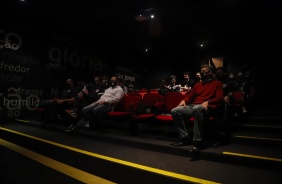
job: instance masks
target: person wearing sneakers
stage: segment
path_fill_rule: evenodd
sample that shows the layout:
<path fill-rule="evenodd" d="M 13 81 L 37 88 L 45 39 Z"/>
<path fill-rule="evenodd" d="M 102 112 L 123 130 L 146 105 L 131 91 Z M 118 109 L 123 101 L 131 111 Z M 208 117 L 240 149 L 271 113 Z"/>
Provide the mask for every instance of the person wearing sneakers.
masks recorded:
<path fill-rule="evenodd" d="M 91 103 L 90 105 L 85 106 L 82 110 L 82 114 L 85 120 L 90 122 L 89 127 L 91 129 L 96 128 L 100 125 L 103 125 L 103 121 L 104 115 L 112 109 L 124 96 L 124 92 L 118 82 L 118 78 L 116 76 L 112 76 L 110 82 L 110 87 L 106 89 L 102 96 L 96 101 Z M 70 131 L 74 131 L 76 129 L 76 125 L 73 124 L 73 126 Z"/>
<path fill-rule="evenodd" d="M 223 90 L 223 86 L 221 82 L 214 77 L 214 70 L 213 66 L 209 65 L 201 65 L 201 71 L 202 81 L 195 84 L 191 91 L 179 104 L 179 105 L 171 110 L 172 117 L 177 128 L 180 139 L 180 141 L 172 144 L 172 145 L 177 146 L 182 146 L 187 145 L 193 140 L 193 147 L 188 151 L 193 152 L 201 151 L 202 145 L 202 127 L 206 117 L 212 109 L 211 107 L 224 102 L 223 94 L 224 94 Z M 189 135 L 185 124 L 185 120 L 190 118 L 194 116 L 194 124 L 193 139 L 191 139 Z"/>
<path fill-rule="evenodd" d="M 65 113 L 71 123 L 70 126 L 64 131 L 70 131 L 75 128 L 77 123 L 80 119 L 82 116 L 82 108 L 98 100 L 105 90 L 101 84 L 101 81 L 99 76 L 94 76 L 93 78 L 94 80 L 95 81 L 87 85 L 85 84 L 81 91 L 79 92 L 75 98 L 72 108 L 70 109 L 65 110 Z"/>
<path fill-rule="evenodd" d="M 67 78 L 65 85 L 59 97 L 48 100 L 39 105 L 39 108 L 43 108 L 45 109 L 42 113 L 42 117 L 44 121 L 44 123 L 48 123 L 52 121 L 56 120 L 61 116 L 65 109 L 67 109 L 71 107 L 74 101 L 76 93 L 77 93 L 77 86 L 74 85 L 74 79 L 72 78 Z"/>

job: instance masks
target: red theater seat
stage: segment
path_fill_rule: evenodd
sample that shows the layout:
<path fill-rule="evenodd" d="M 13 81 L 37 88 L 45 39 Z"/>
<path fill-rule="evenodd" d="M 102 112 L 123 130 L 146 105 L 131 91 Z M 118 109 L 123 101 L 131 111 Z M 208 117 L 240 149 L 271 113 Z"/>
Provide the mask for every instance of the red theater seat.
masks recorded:
<path fill-rule="evenodd" d="M 141 93 L 139 92 L 131 92 L 126 95 L 131 96 L 137 96 L 141 98 L 143 97 Z"/>
<path fill-rule="evenodd" d="M 135 110 L 137 105 L 141 103 L 141 99 L 142 100 L 140 96 L 130 95 L 125 95 L 113 110 L 107 113 L 109 114 L 106 114 L 110 117 L 114 118 L 130 116 L 134 113 Z"/>
<path fill-rule="evenodd" d="M 158 108 L 161 109 L 162 113 L 163 114 L 159 114 L 155 116 L 156 120 L 163 122 L 172 122 L 173 120 L 171 114 L 171 110 L 179 104 L 181 100 L 183 100 L 185 97 L 186 96 L 179 92 L 172 92 L 168 93 L 164 96 L 165 100 L 166 101 L 157 104 Z"/>
<path fill-rule="evenodd" d="M 123 98 L 112 111 L 107 113 L 108 120 L 111 120 L 114 126 L 118 125 L 118 123 L 127 124 L 128 122 L 129 133 L 134 135 L 137 130 L 137 125 L 133 120 L 135 110 L 139 103 L 140 105 L 142 98 L 138 96 L 135 96 L 125 95 Z"/>
<path fill-rule="evenodd" d="M 142 103 L 138 106 L 141 107 L 142 112 L 136 112 L 135 116 L 135 120 L 144 120 L 149 119 L 155 117 L 158 112 L 157 107 L 156 108 L 157 103 L 164 103 L 165 99 L 164 96 L 154 93 L 147 93 L 143 95 Z"/>

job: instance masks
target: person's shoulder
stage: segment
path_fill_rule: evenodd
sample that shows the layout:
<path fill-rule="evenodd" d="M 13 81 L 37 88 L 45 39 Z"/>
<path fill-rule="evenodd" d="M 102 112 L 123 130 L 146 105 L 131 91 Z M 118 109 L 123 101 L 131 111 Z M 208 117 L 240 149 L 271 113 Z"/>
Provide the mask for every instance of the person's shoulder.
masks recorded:
<path fill-rule="evenodd" d="M 202 83 L 200 80 L 199 82 L 195 82 L 194 86 L 193 87 L 193 88 L 198 86 L 203 84 Z"/>
<path fill-rule="evenodd" d="M 117 85 L 117 87 L 116 85 L 114 89 L 121 90 L 123 91 L 122 87 L 119 85 Z"/>
<path fill-rule="evenodd" d="M 220 80 L 216 79 L 215 79 L 211 82 L 213 82 L 217 84 L 223 84 Z"/>

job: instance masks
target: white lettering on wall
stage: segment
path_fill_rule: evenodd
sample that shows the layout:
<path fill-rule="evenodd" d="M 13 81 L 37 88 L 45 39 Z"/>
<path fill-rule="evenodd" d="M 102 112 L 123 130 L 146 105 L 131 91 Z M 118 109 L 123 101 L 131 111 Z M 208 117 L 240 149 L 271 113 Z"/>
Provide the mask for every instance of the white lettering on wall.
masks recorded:
<path fill-rule="evenodd" d="M 0 65 L 0 70 L 4 70 L 12 72 L 23 73 L 24 73 L 28 74 L 30 70 L 30 68 L 19 65 L 15 65 L 4 63 L 6 62 L 1 62 Z"/>
<path fill-rule="evenodd" d="M 46 69 L 49 70 L 58 70 L 62 68 L 62 65 L 69 65 L 73 67 L 87 68 L 88 69 L 96 71 L 101 71 L 105 69 L 106 65 L 99 59 L 95 59 L 91 56 L 83 55 L 79 54 L 77 49 L 71 51 L 66 47 L 63 49 L 52 47 L 49 51 L 49 58 L 51 62 L 46 65 Z"/>
<path fill-rule="evenodd" d="M 7 89 L 8 94 L 6 98 L 5 96 L 3 99 L 3 106 L 6 107 L 7 111 L 7 116 L 10 117 L 16 117 L 20 116 L 20 113 L 23 107 L 29 110 L 35 110 L 38 108 L 40 101 L 39 95 L 40 97 L 44 91 L 31 89 L 15 88 L 11 87 Z"/>
<path fill-rule="evenodd" d="M 16 33 L 11 32 L 4 35 L 4 39 L 2 40 L 0 40 L 0 49 L 6 48 L 7 49 L 17 50 L 21 47 L 22 43 L 22 40 L 20 36 Z M 2 30 L 0 30 L 0 33 L 4 34 L 6 33 Z"/>

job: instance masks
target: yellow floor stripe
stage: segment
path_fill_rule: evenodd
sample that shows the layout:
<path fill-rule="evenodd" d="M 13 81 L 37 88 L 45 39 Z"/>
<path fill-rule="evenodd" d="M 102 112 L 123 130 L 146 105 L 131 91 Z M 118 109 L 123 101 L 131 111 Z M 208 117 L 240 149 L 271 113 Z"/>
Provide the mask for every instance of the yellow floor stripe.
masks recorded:
<path fill-rule="evenodd" d="M 19 146 L 10 142 L 0 139 L 0 144 L 5 147 L 23 155 L 42 164 L 60 172 L 78 180 L 84 183 L 95 184 L 99 183 L 104 184 L 113 184 L 113 182 L 104 179 L 88 173 L 70 166 L 47 157 L 27 149 Z"/>
<path fill-rule="evenodd" d="M 27 123 L 31 121 L 26 120 L 16 119 L 14 119 L 18 121 Z"/>
<path fill-rule="evenodd" d="M 282 128 L 278 126 L 274 126 L 260 125 L 244 125 L 242 126 L 249 127 L 253 127 L 266 128 L 273 128 L 280 129 Z"/>
<path fill-rule="evenodd" d="M 168 176 L 173 178 L 180 179 L 186 181 L 197 183 L 210 184 L 217 184 L 217 182 L 210 181 L 198 178 L 192 177 L 185 175 L 167 171 L 155 168 L 142 165 L 126 161 L 110 157 L 94 153 L 79 149 L 61 144 L 43 139 L 25 134 L 15 131 L 1 127 L 0 128 L 1 129 L 10 132 L 27 137 L 43 142 L 50 144 L 67 149 L 77 152 L 94 157 L 105 160 L 113 162 L 124 165 L 143 170 L 148 171 L 162 175 Z"/>
<path fill-rule="evenodd" d="M 223 152 L 223 154 L 231 155 L 236 156 L 251 158 L 266 160 L 276 161 L 278 162 L 282 162 L 282 159 L 275 158 L 269 157 L 260 156 L 254 155 L 245 154 L 230 152 Z"/>
<path fill-rule="evenodd" d="M 252 139 L 265 140 L 278 141 L 282 141 L 282 139 L 267 138 L 258 137 L 244 136 L 237 136 L 235 137 L 241 138 Z"/>

